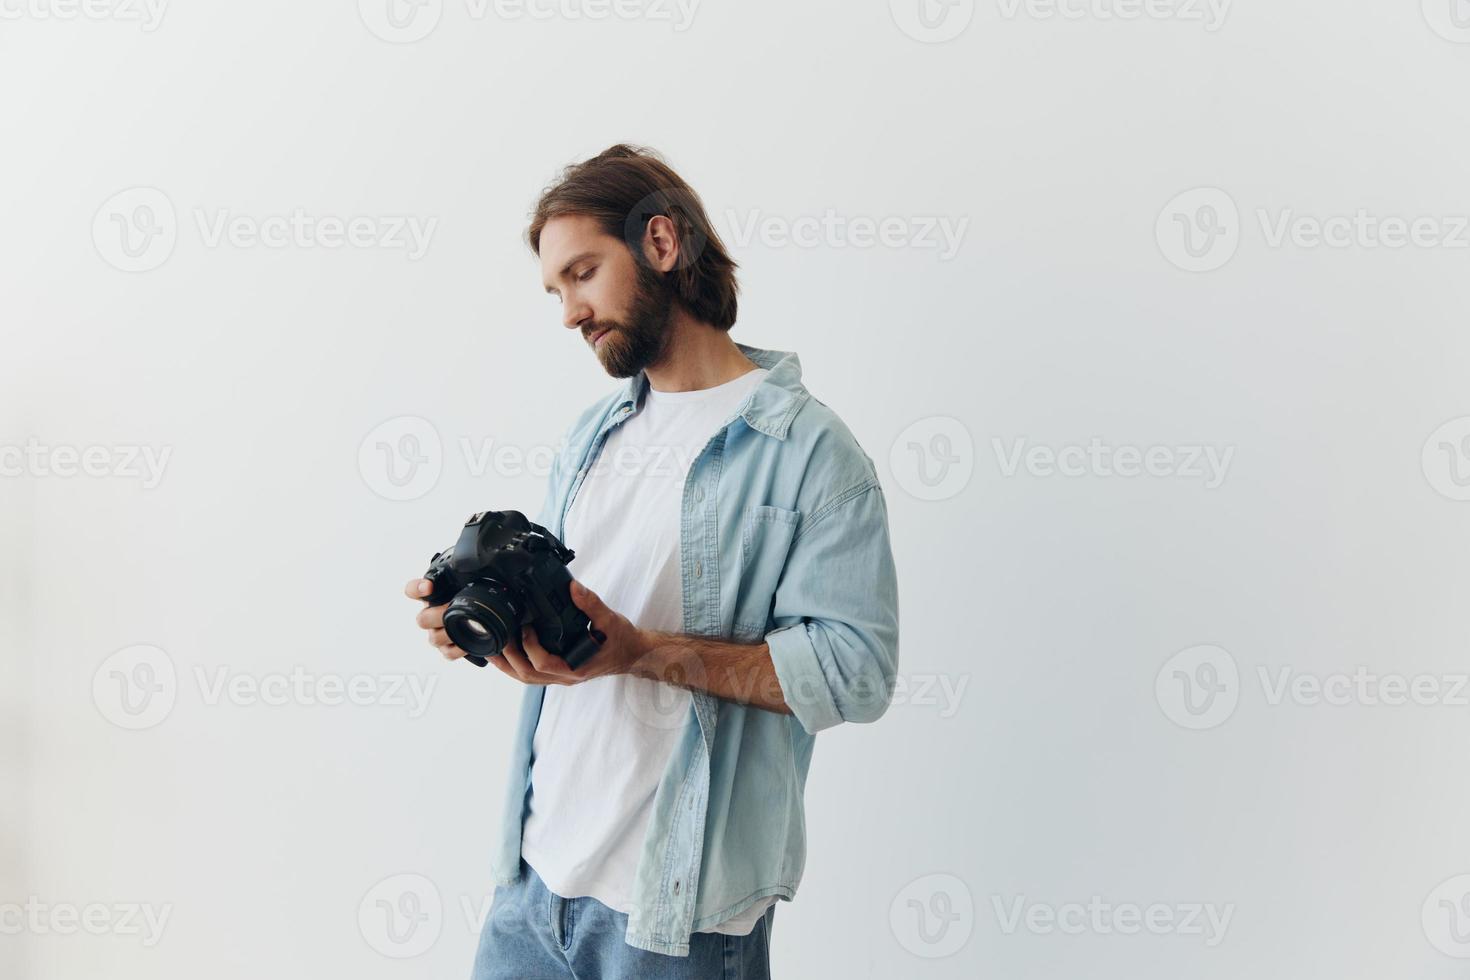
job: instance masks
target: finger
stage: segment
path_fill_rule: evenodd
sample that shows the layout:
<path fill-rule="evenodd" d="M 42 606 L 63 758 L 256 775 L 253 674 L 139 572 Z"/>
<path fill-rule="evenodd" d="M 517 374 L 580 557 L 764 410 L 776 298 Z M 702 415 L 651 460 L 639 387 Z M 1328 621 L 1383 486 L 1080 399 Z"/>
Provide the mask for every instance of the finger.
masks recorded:
<path fill-rule="evenodd" d="M 570 587 L 570 593 L 574 603 L 592 622 L 594 626 L 600 626 L 607 617 L 609 610 L 597 594 L 578 581 L 574 579 Z"/>
<path fill-rule="evenodd" d="M 419 627 L 425 629 L 439 629 L 443 627 L 444 611 L 446 607 L 442 606 L 435 606 L 422 608 L 416 615 L 416 622 Z"/>
<path fill-rule="evenodd" d="M 546 650 L 541 644 L 533 627 L 526 626 L 521 637 L 521 647 L 533 669 L 540 674 L 564 677 L 571 675 L 562 658 Z"/>
<path fill-rule="evenodd" d="M 504 674 L 521 683 L 543 685 L 561 683 L 557 680 L 541 674 L 527 667 L 524 672 L 518 672 L 503 654 L 488 658 L 491 663 Z"/>
<path fill-rule="evenodd" d="M 531 676 L 536 672 L 527 658 L 518 640 L 512 637 L 506 644 L 501 653 L 501 657 L 514 673 L 516 677 L 524 682 L 531 683 Z"/>
<path fill-rule="evenodd" d="M 465 654 L 463 650 L 455 645 L 443 629 L 429 631 L 427 635 L 431 645 L 438 649 L 443 657 L 448 660 L 454 660 L 462 658 Z"/>
<path fill-rule="evenodd" d="M 420 578 L 409 580 L 404 589 L 406 595 L 411 598 L 420 599 L 427 597 L 431 590 L 432 585 L 428 580 Z"/>
<path fill-rule="evenodd" d="M 502 656 L 516 673 L 518 678 L 527 684 L 563 684 L 567 682 L 564 678 L 537 670 L 531 662 L 519 640 L 513 638 L 502 651 Z"/>

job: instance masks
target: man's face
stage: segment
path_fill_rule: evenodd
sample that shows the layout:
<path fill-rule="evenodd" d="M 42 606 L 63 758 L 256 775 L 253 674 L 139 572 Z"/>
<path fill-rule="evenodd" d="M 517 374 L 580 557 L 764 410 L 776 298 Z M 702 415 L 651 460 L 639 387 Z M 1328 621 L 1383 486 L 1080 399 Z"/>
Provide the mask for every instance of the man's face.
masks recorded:
<path fill-rule="evenodd" d="M 673 300 L 665 275 L 636 260 L 621 240 L 605 233 L 595 219 L 577 214 L 549 219 L 540 236 L 540 256 L 545 290 L 561 299 L 564 325 L 578 330 L 592 347 L 605 370 L 613 377 L 626 378 L 657 362 L 667 348 Z"/>

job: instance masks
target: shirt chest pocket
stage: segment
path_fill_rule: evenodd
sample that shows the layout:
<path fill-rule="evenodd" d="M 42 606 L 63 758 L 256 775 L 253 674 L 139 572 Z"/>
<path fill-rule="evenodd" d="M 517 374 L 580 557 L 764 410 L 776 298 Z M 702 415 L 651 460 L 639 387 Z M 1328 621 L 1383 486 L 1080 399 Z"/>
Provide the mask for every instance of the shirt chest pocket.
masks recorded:
<path fill-rule="evenodd" d="M 800 519 L 800 512 L 769 505 L 747 507 L 742 521 L 739 575 L 734 618 L 734 632 L 741 637 L 757 637 L 765 634 L 769 626 L 774 595 L 787 559 Z"/>

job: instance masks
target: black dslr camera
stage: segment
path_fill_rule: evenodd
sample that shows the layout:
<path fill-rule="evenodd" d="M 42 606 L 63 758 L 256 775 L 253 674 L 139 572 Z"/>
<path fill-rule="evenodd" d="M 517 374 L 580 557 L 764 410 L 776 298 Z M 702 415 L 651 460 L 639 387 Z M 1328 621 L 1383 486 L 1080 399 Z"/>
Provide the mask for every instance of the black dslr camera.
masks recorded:
<path fill-rule="evenodd" d="M 430 606 L 448 604 L 443 617 L 446 634 L 476 666 L 486 666 L 488 657 L 499 655 L 510 638 L 519 636 L 523 624 L 532 625 L 543 648 L 563 658 L 573 670 L 589 659 L 606 639 L 572 601 L 569 588 L 572 577 L 566 566 L 576 555 L 552 534 L 517 511 L 476 513 L 468 519 L 454 548 L 435 555 L 424 577 L 433 584 L 427 600 Z"/>

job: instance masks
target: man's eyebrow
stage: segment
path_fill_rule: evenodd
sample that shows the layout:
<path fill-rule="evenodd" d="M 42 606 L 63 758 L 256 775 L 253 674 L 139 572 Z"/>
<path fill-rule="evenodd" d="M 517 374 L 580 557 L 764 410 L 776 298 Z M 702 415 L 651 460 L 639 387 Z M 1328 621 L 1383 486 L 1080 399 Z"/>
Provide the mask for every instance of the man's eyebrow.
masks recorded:
<path fill-rule="evenodd" d="M 555 278 L 560 279 L 565 278 L 573 266 L 580 262 L 592 257 L 595 257 L 596 253 L 589 250 L 578 254 L 566 263 L 559 272 Z M 546 285 L 544 290 L 548 293 L 552 293 L 556 292 L 555 286 L 550 285 Z"/>

